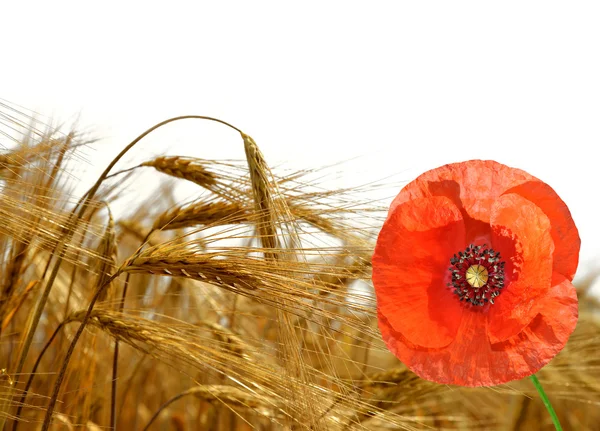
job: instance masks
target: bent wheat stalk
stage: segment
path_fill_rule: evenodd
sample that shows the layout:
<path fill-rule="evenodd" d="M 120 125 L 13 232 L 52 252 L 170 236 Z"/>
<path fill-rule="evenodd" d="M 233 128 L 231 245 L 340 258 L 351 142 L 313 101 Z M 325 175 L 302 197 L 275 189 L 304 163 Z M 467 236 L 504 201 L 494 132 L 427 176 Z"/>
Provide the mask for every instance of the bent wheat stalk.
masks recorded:
<path fill-rule="evenodd" d="M 241 133 L 249 169 L 255 208 L 258 218 L 257 228 L 260 240 L 265 251 L 265 259 L 273 263 L 276 268 L 281 257 L 277 252 L 279 240 L 276 227 L 279 215 L 288 220 L 292 219 L 291 214 L 284 199 L 279 199 L 279 207 L 274 207 L 274 199 L 271 193 L 271 187 L 278 193 L 276 182 L 269 179 L 273 177 L 261 152 L 252 138 L 246 134 Z M 292 378 L 291 382 L 297 380 L 300 384 L 294 386 L 291 401 L 297 410 L 303 412 L 310 428 L 317 430 L 321 429 L 322 425 L 316 414 L 316 408 L 314 400 L 308 392 L 310 381 L 304 368 L 302 354 L 296 346 L 302 345 L 298 339 L 291 316 L 281 308 L 286 306 L 284 299 L 280 297 L 275 300 L 279 303 L 277 309 L 280 344 L 286 370 Z M 299 242 L 293 225 L 286 229 L 289 238 L 283 244 L 295 247 Z"/>
<path fill-rule="evenodd" d="M 173 122 L 188 119 L 197 119 L 213 121 L 223 124 L 241 133 L 241 131 L 230 124 L 218 119 L 206 116 L 190 115 L 185 116 L 174 117 L 161 122 L 153 126 L 140 135 L 125 147 L 112 161 L 102 174 L 94 185 L 79 202 L 81 202 L 80 211 L 74 219 L 75 223 L 81 219 L 91 201 L 105 179 L 116 164 L 129 150 L 150 133 L 159 128 Z M 98 297 L 102 292 L 104 286 L 97 291 L 90 304 L 89 308 L 89 312 L 81 323 L 80 327 L 70 345 L 58 375 L 46 412 L 42 427 L 42 431 L 47 431 L 50 425 L 51 420 L 65 372 L 76 344 L 83 330 Z M 64 251 L 64 245 L 70 237 L 70 233 L 65 234 L 65 241 L 60 242 L 59 256 L 42 296 L 39 301 L 31 324 L 28 333 L 20 359 L 17 368 L 19 374 L 21 372 L 38 323 L 52 286 L 58 272 Z M 0 417 L 0 430 L 4 425 L 4 419 Z M 118 275 L 118 273 L 111 277 L 110 281 Z"/>
<path fill-rule="evenodd" d="M 223 385 L 202 385 L 190 389 L 178 394 L 167 401 L 155 412 L 143 430 L 147 431 L 152 424 L 167 407 L 180 399 L 189 395 L 193 395 L 201 400 L 211 403 L 216 402 L 224 404 L 230 408 L 241 408 L 256 412 L 266 417 L 273 418 L 277 415 L 277 405 L 274 400 L 261 396 L 256 395 L 231 386 Z"/>

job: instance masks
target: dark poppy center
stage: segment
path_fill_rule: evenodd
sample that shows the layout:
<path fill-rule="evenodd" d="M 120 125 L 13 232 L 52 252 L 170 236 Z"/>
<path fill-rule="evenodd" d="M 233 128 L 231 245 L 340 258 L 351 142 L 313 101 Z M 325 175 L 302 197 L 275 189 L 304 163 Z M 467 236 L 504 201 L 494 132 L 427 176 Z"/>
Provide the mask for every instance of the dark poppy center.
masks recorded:
<path fill-rule="evenodd" d="M 485 245 L 477 246 L 471 244 L 464 251 L 460 251 L 450 259 L 450 264 L 451 282 L 447 284 L 454 289 L 454 293 L 458 295 L 461 301 L 466 301 L 477 306 L 484 306 L 487 302 L 494 304 L 494 298 L 500 294 L 500 290 L 504 287 L 504 282 L 505 278 L 504 271 L 505 262 L 501 260 L 500 253 L 490 248 Z"/>

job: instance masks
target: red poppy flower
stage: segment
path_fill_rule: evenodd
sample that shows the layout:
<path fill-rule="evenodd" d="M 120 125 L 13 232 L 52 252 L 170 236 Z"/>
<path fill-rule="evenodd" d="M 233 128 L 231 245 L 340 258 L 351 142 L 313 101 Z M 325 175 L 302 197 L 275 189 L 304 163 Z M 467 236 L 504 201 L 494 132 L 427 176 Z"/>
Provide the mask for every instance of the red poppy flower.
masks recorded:
<path fill-rule="evenodd" d="M 576 291 L 571 283 L 577 267 L 580 239 L 567 206 L 549 186 L 525 172 L 491 161 L 472 160 L 443 166 L 425 173 L 406 186 L 394 200 L 379 236 L 373 258 L 373 281 L 377 297 L 379 325 L 384 340 L 390 350 L 413 371 L 425 379 L 441 383 L 468 386 L 489 386 L 503 383 L 533 374 L 550 361 L 565 345 L 577 322 L 578 312 Z"/>

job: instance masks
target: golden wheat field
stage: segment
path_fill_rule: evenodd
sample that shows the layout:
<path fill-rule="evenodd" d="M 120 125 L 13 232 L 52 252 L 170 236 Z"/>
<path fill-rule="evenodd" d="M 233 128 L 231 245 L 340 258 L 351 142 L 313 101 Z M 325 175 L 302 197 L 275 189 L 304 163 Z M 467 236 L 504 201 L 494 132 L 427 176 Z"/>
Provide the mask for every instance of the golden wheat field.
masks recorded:
<path fill-rule="evenodd" d="M 377 328 L 376 304 L 370 281 L 370 264 L 373 247 L 387 208 L 367 193 L 386 184 L 373 184 L 347 189 L 326 189 L 319 181 L 324 172 L 311 165 L 301 172 L 271 167 L 260 151 L 260 142 L 219 119 L 192 116 L 169 120 L 150 128 L 126 146 L 86 194 L 75 195 L 68 167 L 81 165 L 80 150 L 90 143 L 83 134 L 38 128 L 18 121 L 6 112 L 1 119 L 14 132 L 0 157 L 0 248 L 2 256 L 0 307 L 1 429 L 8 430 L 380 430 L 524 430 L 553 429 L 550 418 L 529 379 L 491 388 L 459 388 L 424 381 L 405 368 L 384 346 Z M 564 351 L 538 374 L 566 430 L 600 430 L 600 340 L 597 302 L 587 294 L 592 279 L 579 283 L 580 320 Z M 137 161 L 125 169 L 112 169 L 131 147 L 143 144 L 143 138 L 165 124 L 183 121 L 216 122 L 231 130 L 236 160 L 206 160 L 175 153 Z M 197 189 L 195 200 L 178 203 L 169 187 L 157 187 L 146 201 L 123 217 L 113 211 L 123 193 L 145 187 L 135 180 L 143 171 L 164 181 L 193 183 Z"/>

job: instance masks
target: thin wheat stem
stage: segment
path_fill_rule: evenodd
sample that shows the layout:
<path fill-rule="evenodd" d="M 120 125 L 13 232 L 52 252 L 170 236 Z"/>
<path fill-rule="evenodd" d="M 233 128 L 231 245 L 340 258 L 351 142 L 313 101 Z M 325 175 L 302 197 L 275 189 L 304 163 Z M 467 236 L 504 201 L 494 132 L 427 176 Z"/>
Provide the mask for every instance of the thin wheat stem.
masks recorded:
<path fill-rule="evenodd" d="M 110 423 L 113 430 L 117 430 L 117 407 L 116 409 L 117 396 L 118 363 L 119 351 L 119 340 L 115 338 L 115 344 L 113 358 L 113 364 L 111 388 L 111 418 Z M 131 273 L 126 274 L 121 300 L 119 304 L 119 312 L 123 311 L 127 293 Z M 146 243 L 153 231 L 150 231 L 142 242 L 142 245 Z"/>
<path fill-rule="evenodd" d="M 119 343 L 118 339 L 115 339 L 115 342 L 113 358 L 113 368 L 111 386 L 111 408 L 110 429 L 115 430 L 117 429 L 116 404 L 117 388 L 118 365 L 119 351 Z"/>
<path fill-rule="evenodd" d="M 67 368 L 71 357 L 78 341 L 83 332 L 92 312 L 94 306 L 104 289 L 108 287 L 112 281 L 120 275 L 119 271 L 110 277 L 96 292 L 90 303 L 85 315 L 81 321 L 81 323 L 68 349 L 59 371 L 47 409 L 42 428 L 42 431 L 46 431 L 49 429 L 52 417 L 53 411 L 57 401 L 59 392 L 66 373 Z"/>
<path fill-rule="evenodd" d="M 48 349 L 66 322 L 62 321 L 58 326 L 39 354 L 33 367 L 20 399 L 18 403 L 18 408 L 16 412 L 12 430 L 17 431 L 19 423 L 20 423 L 19 419 L 29 390 L 32 384 L 34 378 L 36 374 L 37 369 L 45 353 Z"/>
<path fill-rule="evenodd" d="M 180 399 L 190 394 L 187 390 L 173 397 L 160 406 L 151 418 L 143 429 L 143 431 L 147 431 L 155 420 L 157 419 L 161 412 L 165 409 L 171 404 Z"/>

